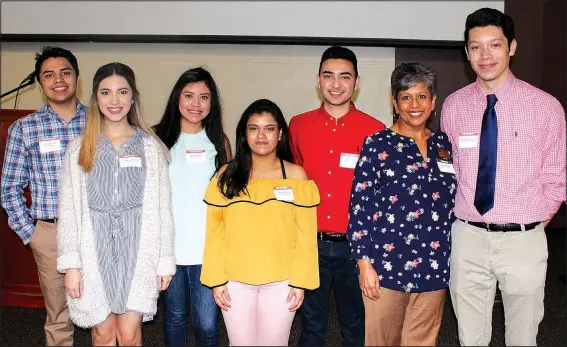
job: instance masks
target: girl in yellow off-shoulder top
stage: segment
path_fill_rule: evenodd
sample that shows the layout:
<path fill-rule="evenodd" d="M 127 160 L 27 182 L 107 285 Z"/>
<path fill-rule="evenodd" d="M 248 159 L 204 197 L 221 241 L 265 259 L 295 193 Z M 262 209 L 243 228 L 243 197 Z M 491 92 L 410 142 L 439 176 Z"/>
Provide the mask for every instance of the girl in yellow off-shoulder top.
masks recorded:
<path fill-rule="evenodd" d="M 294 164 L 288 141 L 288 127 L 280 108 L 270 100 L 263 99 L 253 102 L 244 112 L 236 128 L 236 152 L 233 160 L 221 168 L 219 176 L 212 179 L 205 194 L 205 201 L 207 205 L 207 227 L 201 281 L 204 285 L 212 287 L 215 300 L 222 311 L 231 346 L 244 345 L 287 345 L 295 311 L 303 304 L 304 289 L 316 289 L 319 285 L 318 260 L 316 231 L 316 207 L 319 203 L 319 192 L 314 182 L 309 180 L 303 168 Z"/>

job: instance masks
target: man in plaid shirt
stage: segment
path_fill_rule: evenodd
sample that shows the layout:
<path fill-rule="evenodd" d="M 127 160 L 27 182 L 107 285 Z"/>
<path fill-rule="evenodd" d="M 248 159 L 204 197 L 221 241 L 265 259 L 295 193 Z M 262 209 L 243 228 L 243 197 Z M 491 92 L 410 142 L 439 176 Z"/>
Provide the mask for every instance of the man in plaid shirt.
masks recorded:
<path fill-rule="evenodd" d="M 462 346 L 488 346 L 491 341 L 493 306 L 497 284 L 501 292 L 505 315 L 505 341 L 507 346 L 536 346 L 539 325 L 544 315 L 544 299 L 548 252 L 544 228 L 566 199 L 566 124 L 564 108 L 555 97 L 515 77 L 509 66 L 511 57 L 515 55 L 518 45 L 514 37 L 514 23 L 511 17 L 495 9 L 482 8 L 467 16 L 465 27 L 465 49 L 472 68 L 478 77 L 475 82 L 453 93 L 445 100 L 442 110 L 442 127 L 452 142 L 453 162 L 458 184 L 454 211 L 457 218 L 452 227 L 451 237 L 450 282 L 451 299 L 458 322 L 459 339 Z"/>
<path fill-rule="evenodd" d="M 45 301 L 47 316 L 45 325 L 46 345 L 51 346 L 73 345 L 73 328 L 67 308 L 65 290 L 65 277 L 56 270 L 57 249 L 56 242 L 56 233 L 59 172 L 68 143 L 83 130 L 86 120 L 86 107 L 77 99 L 76 92 L 79 80 L 79 71 L 76 57 L 70 51 L 57 47 L 44 47 L 41 53 L 36 54 L 35 77 L 48 102 L 41 109 L 13 123 L 9 128 L 1 184 L 1 202 L 7 213 L 9 226 L 21 239 L 25 246 L 29 244 L 36 260 L 41 288 Z M 26 186 L 30 187 L 32 198 L 31 208 L 27 208 L 23 191 Z"/>

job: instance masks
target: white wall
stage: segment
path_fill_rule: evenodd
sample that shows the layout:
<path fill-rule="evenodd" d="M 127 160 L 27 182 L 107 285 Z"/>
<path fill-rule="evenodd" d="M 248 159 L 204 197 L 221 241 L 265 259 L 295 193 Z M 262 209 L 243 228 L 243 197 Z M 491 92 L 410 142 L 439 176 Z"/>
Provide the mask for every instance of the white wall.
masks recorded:
<path fill-rule="evenodd" d="M 482 7 L 491 7 L 504 11 L 504 1 L 421 1 L 144 1 L 35 1 L 1 2 L 1 33 L 6 34 L 133 34 L 162 35 L 220 35 L 367 38 L 436 40 L 463 40 L 464 23 L 468 14 Z"/>
<path fill-rule="evenodd" d="M 315 79 L 321 55 L 327 47 L 303 46 L 208 45 L 166 44 L 57 43 L 53 43 L 70 50 L 77 56 L 81 77 L 79 97 L 85 104 L 89 101 L 93 75 L 100 66 L 113 61 L 122 62 L 132 67 L 136 73 L 138 86 L 141 93 L 144 116 L 151 125 L 158 122 L 172 87 L 181 73 L 189 68 L 203 65 L 210 70 L 219 87 L 224 107 L 224 120 L 227 134 L 234 145 L 234 134 L 237 122 L 245 108 L 253 101 L 260 98 L 269 98 L 279 105 L 288 120 L 294 115 L 318 107 L 320 101 Z M 393 48 L 372 48 L 350 47 L 357 55 L 361 77 L 360 90 L 355 99 L 357 107 L 388 125 L 392 123 L 389 81 L 395 62 Z M 34 56 L 46 43 L 3 43 L 0 55 L 1 66 L 1 93 L 5 92 L 17 86 L 34 68 Z M 45 103 L 36 84 L 21 91 L 18 102 L 18 109 L 38 109 Z M 1 108 L 14 108 L 14 94 L 1 100 Z"/>

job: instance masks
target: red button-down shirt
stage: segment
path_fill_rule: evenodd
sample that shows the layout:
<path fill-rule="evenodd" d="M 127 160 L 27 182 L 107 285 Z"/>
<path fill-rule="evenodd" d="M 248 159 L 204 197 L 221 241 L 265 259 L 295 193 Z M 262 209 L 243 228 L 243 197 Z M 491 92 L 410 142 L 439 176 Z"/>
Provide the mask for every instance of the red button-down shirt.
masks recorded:
<path fill-rule="evenodd" d="M 310 179 L 314 180 L 320 190 L 321 202 L 317 209 L 318 230 L 327 232 L 346 233 L 348 222 L 348 213 L 350 194 L 354 172 L 354 168 L 340 167 L 341 154 L 352 154 L 359 155 L 364 139 L 368 136 L 386 128 L 384 124 L 367 114 L 356 109 L 352 102 L 348 113 L 337 119 L 328 114 L 323 107 L 293 117 L 290 122 L 291 147 L 295 157 L 295 162 L 303 167 Z"/>
<path fill-rule="evenodd" d="M 507 80 L 495 93 L 498 100 L 495 106 L 498 125 L 497 160 L 494 206 L 490 211 L 481 216 L 474 206 L 479 155 L 479 145 L 483 114 L 487 103 L 486 93 L 477 81 L 455 92 L 445 100 L 442 111 L 442 128 L 452 141 L 454 166 L 457 176 L 458 187 L 455 204 L 455 217 L 470 221 L 500 224 L 507 223 L 517 223 L 526 224 L 549 219 L 556 213 L 560 205 L 566 198 L 566 126 L 565 113 L 559 101 L 547 93 L 516 78 L 511 73 Z M 467 143 L 463 141 L 465 136 L 472 140 Z"/>

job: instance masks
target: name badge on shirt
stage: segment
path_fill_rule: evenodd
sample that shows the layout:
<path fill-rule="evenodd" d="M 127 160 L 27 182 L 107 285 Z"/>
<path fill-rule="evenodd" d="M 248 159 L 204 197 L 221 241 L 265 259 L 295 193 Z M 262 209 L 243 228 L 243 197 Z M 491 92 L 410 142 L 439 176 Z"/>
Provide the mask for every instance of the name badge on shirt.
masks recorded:
<path fill-rule="evenodd" d="M 61 151 L 61 142 L 59 138 L 54 138 L 56 139 L 43 139 L 39 140 L 39 145 L 40 153 L 45 153 L 56 152 Z"/>
<path fill-rule="evenodd" d="M 446 162 L 448 161 L 438 159 L 437 162 L 438 166 L 440 171 L 445 173 L 456 174 L 453 164 L 454 163 Z"/>
<path fill-rule="evenodd" d="M 292 201 L 294 200 L 294 196 L 293 191 L 291 187 L 274 187 L 273 189 L 276 199 L 280 201 Z"/>
<path fill-rule="evenodd" d="M 477 148 L 478 144 L 478 137 L 477 133 L 472 135 L 461 135 L 458 140 L 459 142 L 459 149 L 470 148 Z"/>
<path fill-rule="evenodd" d="M 195 150 L 186 150 L 186 162 L 187 164 L 196 163 L 201 163 L 206 162 L 206 153 L 205 149 L 197 149 Z"/>
<path fill-rule="evenodd" d="M 134 167 L 141 167 L 142 165 L 141 156 L 139 155 L 123 155 L 119 157 L 120 166 L 121 168 Z"/>
<path fill-rule="evenodd" d="M 341 153 L 340 162 L 340 167 L 343 168 L 349 168 L 353 169 L 355 168 L 359 158 L 359 154 L 345 153 Z"/>
<path fill-rule="evenodd" d="M 452 174 L 456 174 L 455 170 L 454 169 L 452 158 L 450 153 L 447 149 L 439 148 L 438 149 L 438 154 L 437 163 L 440 171 L 443 172 Z"/>

